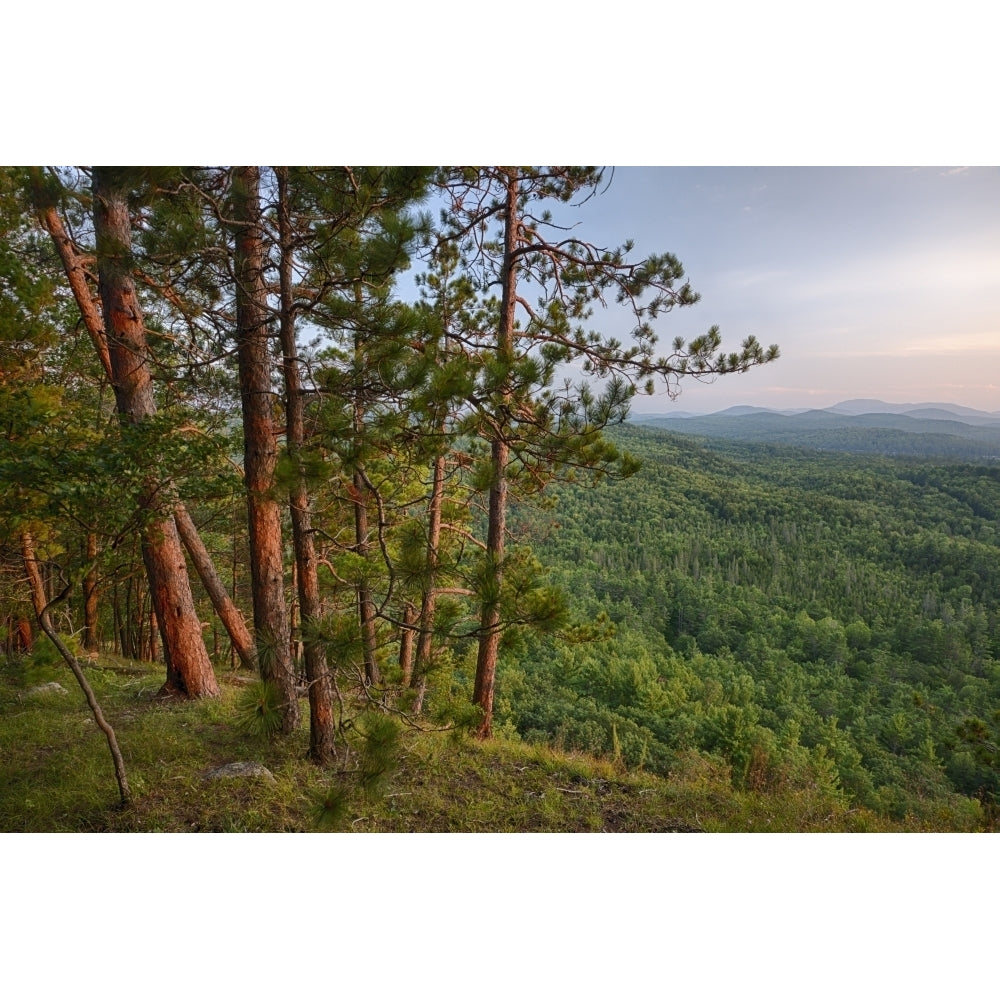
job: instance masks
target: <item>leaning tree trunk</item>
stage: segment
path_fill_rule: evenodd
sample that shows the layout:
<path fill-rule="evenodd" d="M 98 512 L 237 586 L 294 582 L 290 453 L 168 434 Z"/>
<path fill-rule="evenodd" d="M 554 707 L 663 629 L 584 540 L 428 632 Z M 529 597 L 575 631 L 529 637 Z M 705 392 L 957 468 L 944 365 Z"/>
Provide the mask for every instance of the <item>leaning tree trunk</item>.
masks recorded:
<path fill-rule="evenodd" d="M 289 647 L 289 631 L 284 589 L 281 507 L 273 494 L 278 453 L 268 327 L 267 292 L 264 277 L 265 261 L 259 190 L 259 168 L 250 166 L 234 168 L 232 178 L 232 212 L 235 241 L 236 313 L 239 376 L 243 415 L 245 483 L 247 498 L 251 580 L 255 630 L 261 676 L 275 686 L 281 699 L 282 732 L 289 733 L 298 725 L 299 714 L 295 684 L 295 673 Z"/>
<path fill-rule="evenodd" d="M 252 638 L 241 613 L 228 593 L 198 532 L 193 520 L 183 504 L 175 504 L 174 519 L 182 542 L 193 564 L 218 615 L 231 639 L 233 647 L 246 669 L 257 670 Z"/>
<path fill-rule="evenodd" d="M 281 258 L 279 278 L 281 303 L 280 334 L 283 355 L 286 396 L 286 443 L 293 467 L 293 476 L 289 499 L 297 573 L 297 583 L 303 629 L 304 656 L 310 708 L 310 757 L 318 764 L 328 763 L 334 752 L 334 730 L 332 681 L 322 644 L 310 633 L 310 627 L 322 614 L 319 591 L 318 569 L 307 484 L 301 465 L 301 451 L 305 438 L 304 404 L 296 343 L 292 287 L 292 239 L 288 200 L 288 167 L 276 168 L 279 194 L 278 216 L 281 247 Z"/>
<path fill-rule="evenodd" d="M 125 423 L 139 423 L 155 414 L 156 410 L 143 317 L 131 272 L 131 227 L 126 188 L 113 168 L 95 167 L 93 173 L 94 221 L 98 260 L 99 285 L 112 379 L 119 418 Z M 142 531 L 142 554 L 162 640 L 167 670 L 166 691 L 193 697 L 218 696 L 220 692 L 203 639 L 200 621 L 197 617 L 183 553 L 172 515 L 165 517 L 156 510 L 161 484 L 150 476 L 140 495 L 139 504 L 151 516 Z"/>
<path fill-rule="evenodd" d="M 99 313 L 97 302 L 92 296 L 87 282 L 86 261 L 79 256 L 53 204 L 45 203 L 40 168 L 33 168 L 34 176 L 36 205 L 40 221 L 49 234 L 63 265 L 64 271 L 87 330 L 106 375 L 111 383 L 115 382 L 105 330 L 105 325 Z"/>
<path fill-rule="evenodd" d="M 29 582 L 34 606 L 39 625 L 59 652 L 73 673 L 91 709 L 96 723 L 105 735 L 112 758 L 122 804 L 126 806 L 132 799 L 123 760 L 113 728 L 106 720 L 94 693 L 78 661 L 62 640 L 52 624 L 49 612 L 51 605 L 62 599 L 66 591 L 52 602 L 47 601 L 31 532 L 23 531 L 21 537 L 22 559 Z"/>
<path fill-rule="evenodd" d="M 71 289 L 89 335 L 110 382 L 115 382 L 103 318 L 87 284 L 86 261 L 77 252 L 55 208 L 44 201 L 40 176 L 36 176 L 39 219 L 50 236 L 62 262 Z M 229 635 L 235 651 L 254 668 L 252 641 L 241 616 L 219 580 L 218 575 L 190 517 L 181 503 L 175 506 L 175 521 L 182 540 L 213 604 Z M 89 600 L 92 593 L 96 600 L 96 589 L 91 590 L 89 582 L 85 584 Z M 119 644 L 119 629 L 115 627 L 115 644 Z"/>

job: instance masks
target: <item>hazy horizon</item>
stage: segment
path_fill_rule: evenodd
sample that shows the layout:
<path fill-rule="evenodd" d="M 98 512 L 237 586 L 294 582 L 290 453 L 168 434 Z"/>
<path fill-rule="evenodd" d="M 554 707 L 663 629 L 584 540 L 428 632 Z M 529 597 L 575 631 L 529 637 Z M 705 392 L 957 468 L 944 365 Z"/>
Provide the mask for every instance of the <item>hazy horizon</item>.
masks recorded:
<path fill-rule="evenodd" d="M 664 405 L 658 409 L 631 410 L 633 416 L 654 416 L 688 414 L 695 416 L 709 416 L 740 406 L 758 407 L 780 413 L 831 409 L 839 404 L 871 399 L 875 402 L 888 404 L 893 406 L 921 408 L 921 407 L 950 406 L 960 407 L 1000 419 L 1000 409 L 987 410 L 945 400 L 908 400 L 896 402 L 870 397 L 853 397 L 849 399 L 840 399 L 828 404 L 812 404 L 801 407 L 797 406 L 774 406 L 751 403 L 736 403 L 703 409 L 690 409 L 682 405 L 682 400 L 672 401 L 663 396 L 658 396 Z M 871 411 L 856 411 L 860 412 L 883 412 L 874 407 Z"/>

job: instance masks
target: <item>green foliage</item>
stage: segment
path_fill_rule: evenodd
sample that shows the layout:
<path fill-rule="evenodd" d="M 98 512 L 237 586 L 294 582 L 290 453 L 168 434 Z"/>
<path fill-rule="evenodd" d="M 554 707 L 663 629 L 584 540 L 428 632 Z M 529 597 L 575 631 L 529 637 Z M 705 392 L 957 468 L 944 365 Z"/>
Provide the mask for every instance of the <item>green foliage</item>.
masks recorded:
<path fill-rule="evenodd" d="M 363 794 L 369 797 L 377 796 L 384 788 L 387 781 L 398 766 L 398 756 L 400 748 L 400 726 L 392 717 L 378 712 L 367 712 L 356 720 L 355 727 L 362 737 L 363 741 L 358 760 L 357 783 Z"/>
<path fill-rule="evenodd" d="M 269 681 L 259 680 L 251 683 L 241 692 L 238 700 L 236 721 L 239 729 L 251 736 L 272 737 L 281 731 L 282 722 L 281 693 L 277 686 Z"/>
<path fill-rule="evenodd" d="M 319 831 L 336 831 L 343 828 L 350 816 L 351 808 L 350 790 L 345 786 L 341 785 L 335 785 L 325 792 L 315 797 L 312 815 L 312 822 Z"/>

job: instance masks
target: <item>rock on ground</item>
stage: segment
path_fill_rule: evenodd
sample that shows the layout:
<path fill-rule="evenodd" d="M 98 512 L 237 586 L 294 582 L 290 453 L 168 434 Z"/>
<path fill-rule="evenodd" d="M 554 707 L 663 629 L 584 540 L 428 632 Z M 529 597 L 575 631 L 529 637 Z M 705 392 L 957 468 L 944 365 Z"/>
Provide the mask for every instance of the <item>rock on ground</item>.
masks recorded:
<path fill-rule="evenodd" d="M 25 695 L 30 696 L 41 694 L 47 694 L 51 693 L 64 695 L 69 693 L 62 685 L 57 682 L 50 682 L 43 684 L 34 686 L 26 690 Z"/>
<path fill-rule="evenodd" d="M 271 772 L 260 763 L 251 761 L 237 761 L 212 770 L 205 775 L 205 780 L 211 780 L 246 777 L 263 779 L 272 783 L 276 780 Z"/>

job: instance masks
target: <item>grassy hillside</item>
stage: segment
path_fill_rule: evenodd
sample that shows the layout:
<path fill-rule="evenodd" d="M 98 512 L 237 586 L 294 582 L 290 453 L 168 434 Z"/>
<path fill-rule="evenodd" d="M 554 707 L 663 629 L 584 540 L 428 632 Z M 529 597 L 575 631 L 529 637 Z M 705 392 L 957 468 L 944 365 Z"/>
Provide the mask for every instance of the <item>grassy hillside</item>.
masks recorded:
<path fill-rule="evenodd" d="M 0 678 L 0 831 L 358 831 L 844 831 L 929 829 L 927 822 L 889 822 L 864 809 L 849 809 L 826 787 L 790 787 L 761 794 L 734 791 L 726 769 L 694 752 L 684 755 L 666 778 L 626 769 L 616 761 L 500 739 L 482 745 L 458 730 L 423 731 L 403 726 L 379 787 L 365 793 L 357 777 L 364 743 L 357 728 L 349 733 L 351 750 L 340 769 L 321 770 L 306 762 L 307 732 L 274 743 L 240 728 L 242 684 L 238 676 L 223 677 L 224 698 L 216 702 L 184 703 L 158 701 L 156 695 L 162 675 L 159 666 L 103 657 L 87 671 L 122 746 L 135 799 L 131 807 L 120 808 L 106 746 L 68 672 L 53 665 L 38 667 L 29 659 L 2 663 Z M 274 776 L 208 780 L 208 771 L 235 761 L 256 761 Z M 968 828 L 968 818 L 940 816 L 932 829 Z M 31 688 L 55 681 L 68 691 L 29 693 Z"/>

